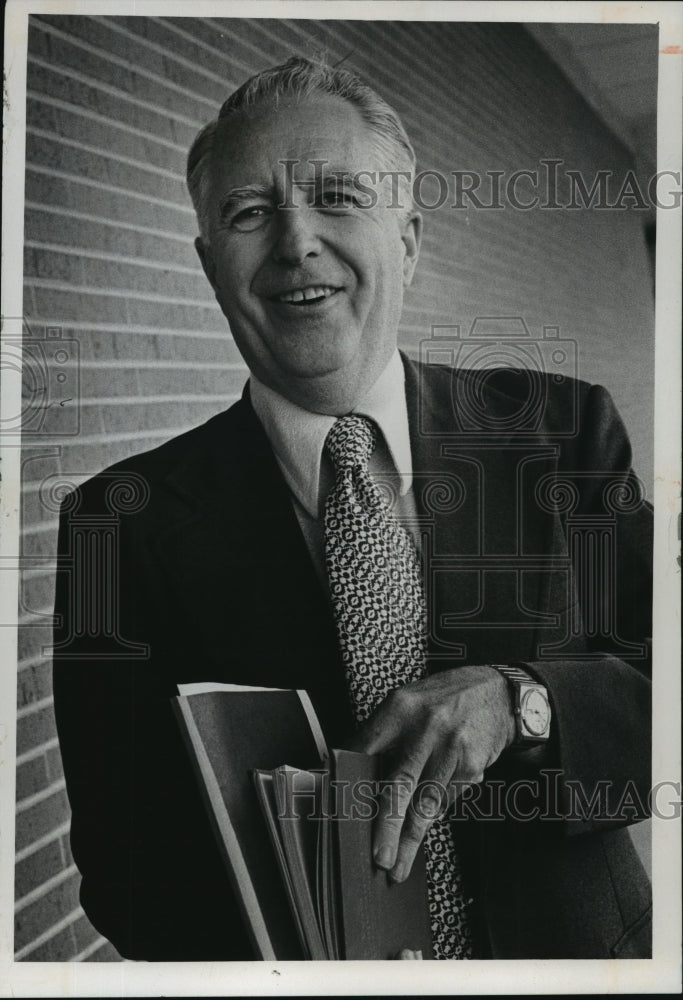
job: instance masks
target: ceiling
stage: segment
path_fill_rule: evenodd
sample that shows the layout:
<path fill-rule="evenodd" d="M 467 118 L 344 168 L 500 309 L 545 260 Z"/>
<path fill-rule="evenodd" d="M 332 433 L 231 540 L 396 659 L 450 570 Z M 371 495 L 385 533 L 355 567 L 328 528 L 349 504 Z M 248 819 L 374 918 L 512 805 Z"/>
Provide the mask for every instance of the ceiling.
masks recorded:
<path fill-rule="evenodd" d="M 656 169 L 657 73 L 658 61 L 658 30 L 656 24 L 612 24 L 588 23 L 578 24 L 538 23 L 525 26 L 609 127 L 634 153 L 638 171 L 650 173 Z"/>

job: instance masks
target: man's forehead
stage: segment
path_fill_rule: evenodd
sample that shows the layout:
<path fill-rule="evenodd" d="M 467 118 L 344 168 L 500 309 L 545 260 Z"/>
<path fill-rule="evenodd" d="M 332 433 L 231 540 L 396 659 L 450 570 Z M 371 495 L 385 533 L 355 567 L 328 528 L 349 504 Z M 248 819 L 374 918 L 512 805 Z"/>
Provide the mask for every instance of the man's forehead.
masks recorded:
<path fill-rule="evenodd" d="M 380 159 L 372 133 L 356 107 L 338 97 L 323 94 L 297 101 L 256 107 L 255 112 L 226 120 L 214 148 L 214 162 L 218 175 L 233 175 L 236 183 L 255 182 L 261 174 L 260 183 L 281 174 L 284 163 L 294 178 L 311 178 L 319 168 L 316 164 L 324 162 L 326 171 L 352 172 L 381 169 Z"/>

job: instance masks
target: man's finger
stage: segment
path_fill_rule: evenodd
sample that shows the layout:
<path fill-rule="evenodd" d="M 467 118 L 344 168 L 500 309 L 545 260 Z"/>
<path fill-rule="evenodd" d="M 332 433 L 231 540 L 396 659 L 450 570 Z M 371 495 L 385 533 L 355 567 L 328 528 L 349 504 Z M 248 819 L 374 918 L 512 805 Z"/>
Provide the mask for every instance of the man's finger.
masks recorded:
<path fill-rule="evenodd" d="M 396 863 L 390 874 L 392 881 L 403 882 L 409 875 L 419 848 L 429 829 L 436 820 L 444 815 L 456 795 L 461 793 L 464 787 L 470 787 L 483 781 L 483 773 L 466 781 L 462 779 L 456 780 L 455 785 L 443 775 L 452 767 L 457 776 L 456 760 L 446 760 L 439 773 L 439 779 L 428 779 L 424 774 L 413 795 L 403 826 L 396 854 Z M 468 767 L 466 772 L 470 775 L 474 774 L 472 768 Z"/>
<path fill-rule="evenodd" d="M 378 800 L 378 815 L 376 821 L 373 842 L 373 854 L 375 862 L 379 867 L 389 870 L 394 867 L 403 824 L 411 802 L 414 790 L 421 776 L 424 766 L 430 755 L 430 748 L 423 744 L 417 744 L 409 756 L 403 756 L 400 763 L 382 783 Z"/>
<path fill-rule="evenodd" d="M 420 781 L 414 791 L 403 825 L 396 854 L 396 863 L 390 874 L 393 881 L 402 882 L 409 876 L 418 850 L 427 832 L 436 819 L 442 816 L 449 806 L 449 783 L 458 763 L 453 748 L 437 761 L 430 760 L 424 770 Z"/>

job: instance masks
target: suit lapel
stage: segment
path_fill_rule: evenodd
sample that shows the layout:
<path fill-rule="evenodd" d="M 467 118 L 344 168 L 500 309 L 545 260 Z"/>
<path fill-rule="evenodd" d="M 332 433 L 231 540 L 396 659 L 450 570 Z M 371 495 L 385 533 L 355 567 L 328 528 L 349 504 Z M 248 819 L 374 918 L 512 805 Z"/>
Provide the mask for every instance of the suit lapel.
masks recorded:
<path fill-rule="evenodd" d="M 266 686 L 307 688 L 314 699 L 321 693 L 323 715 L 329 712 L 328 695 L 337 685 L 340 668 L 332 617 L 308 552 L 287 489 L 265 435 L 247 397 L 220 418 L 208 441 L 167 476 L 166 488 L 185 503 L 183 512 L 157 534 L 155 547 L 174 583 L 197 642 L 197 655 L 194 670 L 206 678 Z"/>

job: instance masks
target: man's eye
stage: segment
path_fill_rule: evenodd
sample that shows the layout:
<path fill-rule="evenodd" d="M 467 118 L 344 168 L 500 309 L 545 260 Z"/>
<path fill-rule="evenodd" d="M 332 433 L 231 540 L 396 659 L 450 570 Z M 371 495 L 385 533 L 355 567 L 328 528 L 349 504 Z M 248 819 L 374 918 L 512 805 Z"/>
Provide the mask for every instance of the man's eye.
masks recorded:
<path fill-rule="evenodd" d="M 271 215 L 273 210 L 266 206 L 250 206 L 247 208 L 243 209 L 236 213 L 230 218 L 229 223 L 230 227 L 242 232 L 247 231 L 252 231 L 260 228 Z"/>

